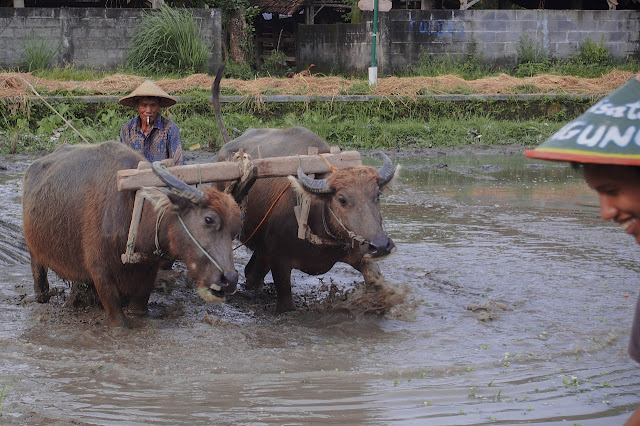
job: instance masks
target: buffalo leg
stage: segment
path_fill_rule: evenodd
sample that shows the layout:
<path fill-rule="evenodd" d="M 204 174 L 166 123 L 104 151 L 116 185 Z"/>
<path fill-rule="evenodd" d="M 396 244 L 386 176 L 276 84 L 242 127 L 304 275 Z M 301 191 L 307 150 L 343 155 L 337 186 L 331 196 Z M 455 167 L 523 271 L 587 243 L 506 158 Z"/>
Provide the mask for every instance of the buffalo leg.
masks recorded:
<path fill-rule="evenodd" d="M 157 271 L 150 271 L 146 268 L 134 268 L 130 274 L 125 277 L 121 276 L 119 281 L 116 287 L 125 288 L 130 292 L 127 312 L 136 315 L 146 315 L 148 312 L 148 303 L 150 295 L 154 288 L 157 276 Z M 137 286 L 132 289 L 126 285 L 130 282 L 136 282 Z"/>
<path fill-rule="evenodd" d="M 117 327 L 130 328 L 131 326 L 127 318 L 122 311 L 122 302 L 118 292 L 117 288 L 108 281 L 98 276 L 94 276 L 94 285 L 102 305 L 108 317 L 112 327 Z"/>
<path fill-rule="evenodd" d="M 295 306 L 293 300 L 291 288 L 291 266 L 275 261 L 272 266 L 272 273 L 277 296 L 277 312 L 281 313 L 295 310 Z"/>
<path fill-rule="evenodd" d="M 51 294 L 49 291 L 49 284 L 47 276 L 47 268 L 35 261 L 32 256 L 31 261 L 31 267 L 34 280 L 34 289 L 36 300 L 40 303 L 47 303 L 51 296 Z"/>
<path fill-rule="evenodd" d="M 245 283 L 246 289 L 257 290 L 262 288 L 264 284 L 264 278 L 267 274 L 271 268 L 267 264 L 254 253 L 251 257 L 245 268 L 246 284 Z"/>

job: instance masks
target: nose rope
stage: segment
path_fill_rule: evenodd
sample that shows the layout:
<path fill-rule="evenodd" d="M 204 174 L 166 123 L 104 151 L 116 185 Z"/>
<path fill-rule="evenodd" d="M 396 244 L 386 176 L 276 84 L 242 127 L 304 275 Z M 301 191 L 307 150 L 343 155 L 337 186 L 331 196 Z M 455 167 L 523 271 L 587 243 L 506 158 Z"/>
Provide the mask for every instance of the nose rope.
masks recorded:
<path fill-rule="evenodd" d="M 224 272 L 223 270 L 219 265 L 207 252 L 197 241 L 190 232 L 186 226 L 186 225 L 180 215 L 181 214 L 178 214 L 178 218 L 183 227 L 187 234 L 192 240 L 196 245 L 205 255 L 216 267 L 224 276 Z"/>

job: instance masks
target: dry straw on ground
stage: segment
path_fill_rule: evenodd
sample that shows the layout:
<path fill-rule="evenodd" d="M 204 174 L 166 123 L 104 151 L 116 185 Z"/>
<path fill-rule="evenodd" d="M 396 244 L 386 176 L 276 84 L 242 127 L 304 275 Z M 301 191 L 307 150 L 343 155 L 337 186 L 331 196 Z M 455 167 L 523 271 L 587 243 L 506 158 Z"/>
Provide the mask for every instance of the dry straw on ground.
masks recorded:
<path fill-rule="evenodd" d="M 609 93 L 633 77 L 634 73 L 623 71 L 614 71 L 600 78 L 581 78 L 568 76 L 546 75 L 524 78 L 515 78 L 505 74 L 474 80 L 465 80 L 457 76 L 449 75 L 437 77 L 393 77 L 379 78 L 373 94 L 384 96 L 415 96 L 419 94 L 433 94 L 470 93 L 487 95 L 496 94 L 532 93 L 567 94 L 589 94 L 600 95 Z M 47 93 L 68 91 L 97 96 L 120 96 L 129 93 L 143 81 L 144 77 L 121 74 L 115 74 L 96 81 L 83 81 L 75 82 L 40 79 L 29 73 L 0 73 L 0 98 L 22 98 L 33 95 L 26 81 L 32 84 L 36 89 Z M 308 77 L 298 76 L 291 78 L 260 78 L 252 80 L 224 79 L 221 84 L 221 88 L 235 88 L 239 94 L 260 97 L 266 94 L 299 95 L 320 95 L 337 96 L 353 85 L 362 84 L 362 80 L 314 75 Z M 179 95 L 188 90 L 195 89 L 210 90 L 214 77 L 204 74 L 195 74 L 182 79 L 163 79 L 155 82 L 170 94 Z"/>

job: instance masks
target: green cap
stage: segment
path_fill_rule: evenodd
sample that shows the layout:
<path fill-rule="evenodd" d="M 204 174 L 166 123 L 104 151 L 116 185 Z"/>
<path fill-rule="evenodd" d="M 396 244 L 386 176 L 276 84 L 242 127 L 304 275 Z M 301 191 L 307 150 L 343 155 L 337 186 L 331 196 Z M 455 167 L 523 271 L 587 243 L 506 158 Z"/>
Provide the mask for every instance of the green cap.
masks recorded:
<path fill-rule="evenodd" d="M 585 113 L 566 125 L 535 149 L 525 150 L 525 156 L 536 159 L 590 163 L 626 165 L 640 166 L 640 73 L 633 78 L 588 109 Z"/>

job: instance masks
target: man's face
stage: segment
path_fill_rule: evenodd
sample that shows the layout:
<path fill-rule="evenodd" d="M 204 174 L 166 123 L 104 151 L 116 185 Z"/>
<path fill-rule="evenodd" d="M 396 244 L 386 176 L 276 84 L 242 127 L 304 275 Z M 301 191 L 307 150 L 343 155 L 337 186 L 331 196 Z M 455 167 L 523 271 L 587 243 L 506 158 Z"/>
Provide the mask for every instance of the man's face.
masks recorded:
<path fill-rule="evenodd" d="M 584 176 L 588 185 L 598 193 L 600 200 L 601 217 L 606 220 L 612 220 L 619 224 L 629 234 L 634 236 L 640 245 L 640 171 L 638 167 L 609 165 L 584 164 Z"/>
<path fill-rule="evenodd" d="M 153 97 L 143 97 L 138 100 L 137 105 L 137 109 L 140 117 L 143 123 L 153 123 L 159 111 L 159 103 L 157 99 Z"/>

